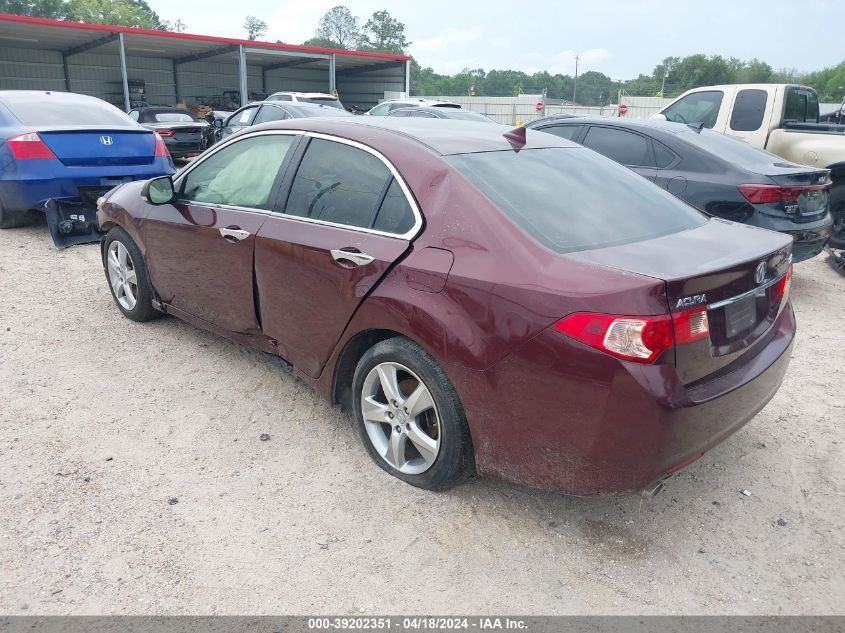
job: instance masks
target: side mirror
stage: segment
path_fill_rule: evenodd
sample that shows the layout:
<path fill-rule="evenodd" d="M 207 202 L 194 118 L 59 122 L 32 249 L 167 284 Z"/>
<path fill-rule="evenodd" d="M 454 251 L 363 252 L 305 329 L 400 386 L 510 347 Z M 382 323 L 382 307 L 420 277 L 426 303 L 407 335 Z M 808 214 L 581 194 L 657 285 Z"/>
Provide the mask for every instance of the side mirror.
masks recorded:
<path fill-rule="evenodd" d="M 171 176 L 163 176 L 147 181 L 142 188 L 141 194 L 151 205 L 160 205 L 167 204 L 173 201 L 175 194 L 173 182 Z"/>
<path fill-rule="evenodd" d="M 214 121 L 214 127 L 220 129 L 224 128 L 224 122 L 222 119 L 216 118 Z"/>
<path fill-rule="evenodd" d="M 666 116 L 664 114 L 660 113 L 656 113 L 650 116 L 650 118 L 655 120 L 666 121 L 668 120 Z"/>

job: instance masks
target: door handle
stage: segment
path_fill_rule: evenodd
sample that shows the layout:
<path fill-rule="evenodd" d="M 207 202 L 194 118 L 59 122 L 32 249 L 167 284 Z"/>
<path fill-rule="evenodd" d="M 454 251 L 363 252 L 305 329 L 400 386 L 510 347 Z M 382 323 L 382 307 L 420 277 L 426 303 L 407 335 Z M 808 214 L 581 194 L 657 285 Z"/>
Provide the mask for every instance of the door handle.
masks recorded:
<path fill-rule="evenodd" d="M 250 232 L 244 230 L 236 229 L 224 228 L 220 228 L 219 231 L 222 237 L 228 241 L 240 241 L 250 236 Z"/>
<path fill-rule="evenodd" d="M 368 255 L 363 253 L 350 251 L 341 249 L 332 249 L 330 252 L 334 260 L 338 262 L 345 261 L 353 263 L 355 267 L 367 265 L 373 261 L 374 257 Z"/>

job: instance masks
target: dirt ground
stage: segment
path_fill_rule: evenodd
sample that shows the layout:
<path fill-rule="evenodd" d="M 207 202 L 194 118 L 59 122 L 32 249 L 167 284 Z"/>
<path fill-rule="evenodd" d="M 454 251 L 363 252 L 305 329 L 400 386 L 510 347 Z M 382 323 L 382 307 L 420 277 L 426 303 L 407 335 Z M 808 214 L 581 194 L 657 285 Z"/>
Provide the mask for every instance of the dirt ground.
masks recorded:
<path fill-rule="evenodd" d="M 792 294 L 799 323 L 798 339 L 785 384 L 772 402 L 744 429 L 670 481 L 664 493 L 649 501 L 633 495 L 577 499 L 479 478 L 447 494 L 420 491 L 391 478 L 369 461 L 347 417 L 299 382 L 266 363 L 261 356 L 170 317 L 142 325 L 124 319 L 112 303 L 95 244 L 55 251 L 44 225 L 0 232 L 0 614 L 268 614 L 361 613 L 678 614 L 845 614 L 845 454 L 845 328 L 845 281 L 820 257 L 797 266 Z"/>

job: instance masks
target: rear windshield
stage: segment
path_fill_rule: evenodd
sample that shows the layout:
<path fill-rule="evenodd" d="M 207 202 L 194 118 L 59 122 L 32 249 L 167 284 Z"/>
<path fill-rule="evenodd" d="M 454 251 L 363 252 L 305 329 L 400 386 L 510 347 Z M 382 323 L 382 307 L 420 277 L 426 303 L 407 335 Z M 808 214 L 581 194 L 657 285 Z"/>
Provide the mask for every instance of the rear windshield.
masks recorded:
<path fill-rule="evenodd" d="M 783 160 L 766 151 L 752 146 L 746 142 L 717 132 L 702 130 L 700 134 L 688 129 L 678 133 L 678 137 L 711 153 L 729 162 L 734 163 L 741 167 L 748 169 L 771 166 L 775 162 L 783 162 Z"/>
<path fill-rule="evenodd" d="M 468 179 L 519 226 L 540 243 L 559 253 L 587 250 L 641 241 L 697 227 L 707 222 L 705 216 L 630 170 L 590 150 L 583 148 L 548 148 L 519 151 L 499 151 L 449 156 L 444 158 Z"/>
<path fill-rule="evenodd" d="M 285 107 L 300 118 L 311 117 L 332 117 L 355 116 L 345 110 L 333 108 L 319 108 L 308 106 L 302 107 L 298 107 L 294 104 L 285 104 Z"/>
<path fill-rule="evenodd" d="M 311 103 L 315 104 L 324 105 L 336 108 L 343 109 L 343 105 L 341 103 L 338 99 L 325 98 L 317 97 L 298 97 L 299 102 Z"/>
<path fill-rule="evenodd" d="M 191 114 L 183 112 L 161 112 L 153 114 L 154 121 L 159 122 L 191 122 L 195 121 Z"/>
<path fill-rule="evenodd" d="M 23 125 L 35 127 L 48 126 L 68 126 L 137 127 L 136 123 L 127 115 L 112 105 L 96 99 L 87 99 L 76 102 L 63 99 L 53 99 L 45 95 L 40 95 L 36 98 L 25 98 L 3 99 L 3 103 Z"/>

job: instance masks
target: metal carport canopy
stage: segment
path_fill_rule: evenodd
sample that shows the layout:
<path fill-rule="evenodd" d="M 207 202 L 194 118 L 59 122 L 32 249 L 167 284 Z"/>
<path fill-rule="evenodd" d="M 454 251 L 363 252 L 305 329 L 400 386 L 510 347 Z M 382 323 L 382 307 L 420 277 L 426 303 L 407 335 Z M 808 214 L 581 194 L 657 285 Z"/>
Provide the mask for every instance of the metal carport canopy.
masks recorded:
<path fill-rule="evenodd" d="M 0 45 L 23 49 L 49 50 L 61 53 L 64 67 L 65 89 L 70 90 L 68 60 L 81 53 L 93 51 L 119 58 L 126 110 L 130 105 L 126 56 L 167 59 L 173 63 L 174 88 L 177 99 L 179 94 L 177 66 L 201 60 L 237 62 L 242 105 L 248 102 L 247 65 L 261 67 L 263 84 L 266 73 L 277 69 L 299 67 L 326 71 L 329 89 L 336 88 L 338 76 L 345 77 L 390 72 L 394 80 L 401 83 L 408 92 L 410 57 L 382 53 L 324 48 L 126 27 L 72 22 L 5 14 L 0 14 Z"/>

